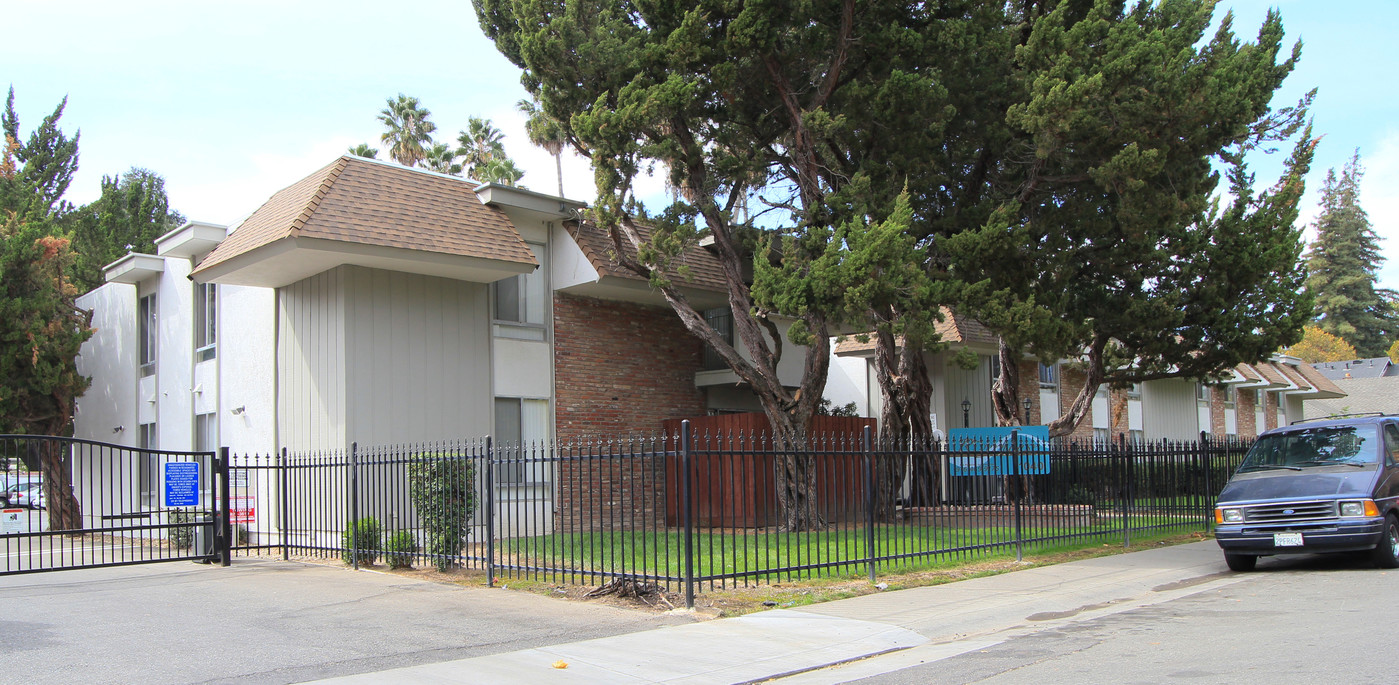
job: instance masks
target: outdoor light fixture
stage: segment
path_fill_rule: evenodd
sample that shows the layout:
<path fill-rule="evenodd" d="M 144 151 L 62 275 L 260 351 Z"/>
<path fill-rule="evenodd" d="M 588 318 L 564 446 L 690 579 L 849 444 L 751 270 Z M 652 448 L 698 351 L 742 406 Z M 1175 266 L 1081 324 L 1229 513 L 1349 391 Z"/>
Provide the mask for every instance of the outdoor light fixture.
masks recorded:
<path fill-rule="evenodd" d="M 113 434 L 118 433 L 124 431 L 124 425 L 118 425 L 112 429 Z"/>
<path fill-rule="evenodd" d="M 232 409 L 231 412 L 234 415 L 242 415 L 245 411 L 245 404 L 244 406 L 240 406 Z"/>
<path fill-rule="evenodd" d="M 964 399 L 964 400 L 961 404 L 964 414 L 964 428 L 969 428 L 969 413 L 971 405 L 970 401 L 968 399 Z"/>
<path fill-rule="evenodd" d="M 1023 402 L 1024 410 L 1024 421 L 1027 426 L 1030 420 L 1030 413 L 1032 405 L 1032 400 L 1028 397 L 1026 397 Z"/>

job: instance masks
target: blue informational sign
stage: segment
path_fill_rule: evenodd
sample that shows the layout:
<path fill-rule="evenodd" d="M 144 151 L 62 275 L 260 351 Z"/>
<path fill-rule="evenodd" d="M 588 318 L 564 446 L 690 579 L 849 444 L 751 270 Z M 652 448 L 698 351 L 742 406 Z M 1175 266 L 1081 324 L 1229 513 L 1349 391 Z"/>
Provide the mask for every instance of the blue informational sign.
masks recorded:
<path fill-rule="evenodd" d="M 963 454 L 955 454 L 949 458 L 949 473 L 953 476 L 998 475 L 1012 475 L 1017 472 L 1022 475 L 1049 473 L 1050 467 L 1048 426 L 1021 426 L 1017 427 L 1001 427 L 954 429 L 949 431 L 948 444 L 950 451 Z M 1012 451 L 1012 431 L 1018 431 L 1018 469 L 1013 470 Z"/>
<path fill-rule="evenodd" d="M 198 506 L 200 491 L 199 462 L 167 462 L 163 464 L 164 480 L 164 507 L 185 507 Z"/>

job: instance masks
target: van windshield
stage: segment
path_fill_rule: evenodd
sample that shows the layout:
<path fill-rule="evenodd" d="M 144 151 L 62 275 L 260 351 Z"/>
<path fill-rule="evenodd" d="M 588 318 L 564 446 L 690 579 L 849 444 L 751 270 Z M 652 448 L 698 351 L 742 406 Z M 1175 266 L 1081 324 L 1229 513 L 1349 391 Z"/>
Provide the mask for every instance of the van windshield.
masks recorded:
<path fill-rule="evenodd" d="M 1374 426 L 1341 426 L 1306 429 L 1261 437 L 1249 451 L 1240 467 L 1241 471 L 1276 468 L 1293 469 L 1342 464 L 1359 466 L 1378 462 L 1379 435 Z"/>

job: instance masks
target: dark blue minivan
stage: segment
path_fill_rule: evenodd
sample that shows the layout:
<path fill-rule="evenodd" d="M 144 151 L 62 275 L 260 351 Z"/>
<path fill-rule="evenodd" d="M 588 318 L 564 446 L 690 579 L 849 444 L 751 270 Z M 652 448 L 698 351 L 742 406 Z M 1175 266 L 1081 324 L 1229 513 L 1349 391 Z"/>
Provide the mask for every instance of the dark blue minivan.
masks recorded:
<path fill-rule="evenodd" d="M 1369 415 L 1362 417 L 1331 417 L 1273 429 L 1260 436 L 1219 496 L 1215 510 L 1215 535 L 1230 570 L 1251 571 L 1261 555 L 1370 551 L 1373 562 L 1381 568 L 1399 568 L 1399 415 Z"/>

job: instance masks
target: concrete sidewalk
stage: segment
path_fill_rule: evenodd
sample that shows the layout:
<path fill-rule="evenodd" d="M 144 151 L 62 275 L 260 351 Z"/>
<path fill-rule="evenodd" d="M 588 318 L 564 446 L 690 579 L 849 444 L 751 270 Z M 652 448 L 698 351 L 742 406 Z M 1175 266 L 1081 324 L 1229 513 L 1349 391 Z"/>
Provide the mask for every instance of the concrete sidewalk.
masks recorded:
<path fill-rule="evenodd" d="M 797 609 L 787 609 L 552 646 L 344 677 L 320 682 L 342 684 L 391 683 L 745 683 L 780 678 L 792 684 L 837 683 L 902 669 L 993 645 L 1019 635 L 1158 603 L 1244 580 L 1245 576 L 1229 574 L 1213 540 L 1025 570 L 936 586 L 876 594 Z"/>

